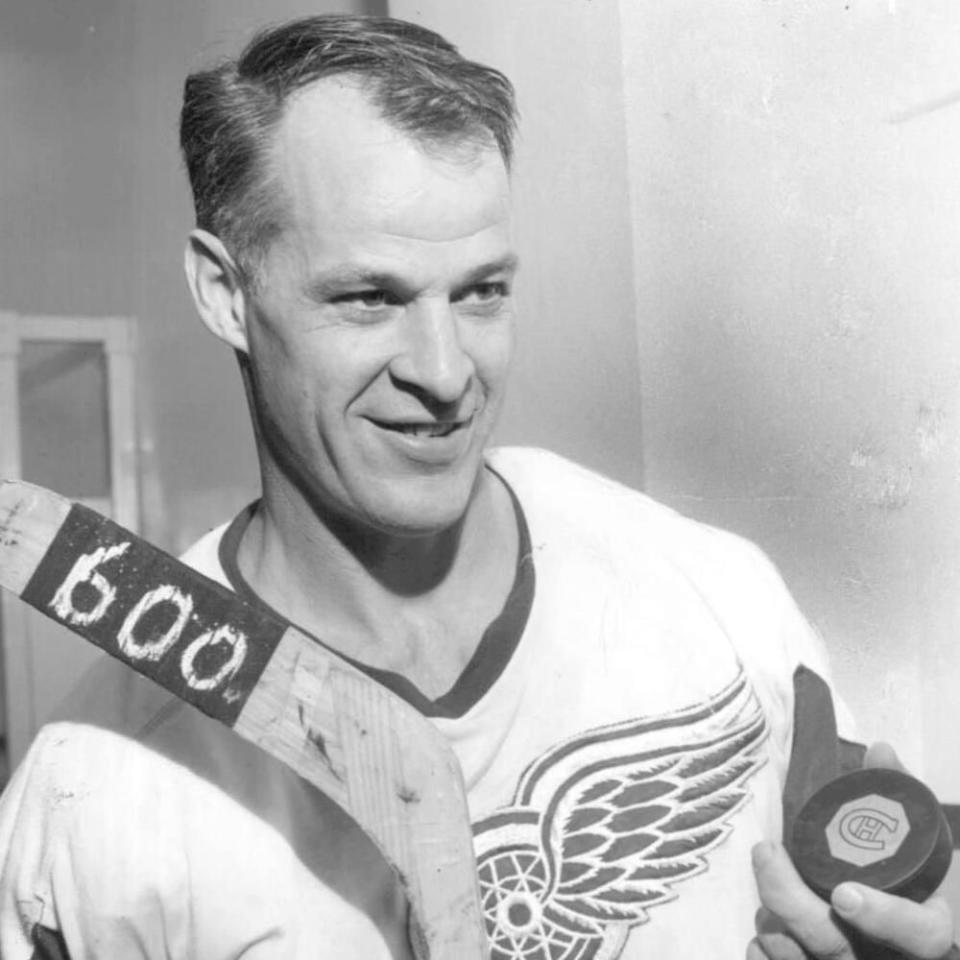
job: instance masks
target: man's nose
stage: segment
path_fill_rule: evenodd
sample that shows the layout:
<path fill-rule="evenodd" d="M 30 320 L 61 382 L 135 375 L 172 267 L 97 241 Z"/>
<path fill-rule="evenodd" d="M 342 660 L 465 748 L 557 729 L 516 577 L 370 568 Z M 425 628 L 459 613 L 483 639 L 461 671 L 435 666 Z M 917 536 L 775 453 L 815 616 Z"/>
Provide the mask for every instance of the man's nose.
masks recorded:
<path fill-rule="evenodd" d="M 464 348 L 459 320 L 450 301 L 437 299 L 409 306 L 404 319 L 403 348 L 391 366 L 393 376 L 440 403 L 452 403 L 460 399 L 467 390 L 474 372 L 473 362 Z"/>

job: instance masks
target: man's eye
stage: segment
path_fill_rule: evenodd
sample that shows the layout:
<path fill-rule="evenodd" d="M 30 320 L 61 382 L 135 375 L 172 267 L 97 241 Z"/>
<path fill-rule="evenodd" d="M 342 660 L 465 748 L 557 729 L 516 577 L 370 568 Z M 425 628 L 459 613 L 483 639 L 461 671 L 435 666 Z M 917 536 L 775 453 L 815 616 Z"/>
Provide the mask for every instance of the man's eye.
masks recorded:
<path fill-rule="evenodd" d="M 385 290 L 376 289 L 355 291 L 337 296 L 335 302 L 341 303 L 365 309 L 377 309 L 396 304 L 398 300 Z"/>
<path fill-rule="evenodd" d="M 488 304 L 497 302 L 509 294 L 507 283 L 500 281 L 490 281 L 476 284 L 467 289 L 460 298 L 465 303 Z"/>

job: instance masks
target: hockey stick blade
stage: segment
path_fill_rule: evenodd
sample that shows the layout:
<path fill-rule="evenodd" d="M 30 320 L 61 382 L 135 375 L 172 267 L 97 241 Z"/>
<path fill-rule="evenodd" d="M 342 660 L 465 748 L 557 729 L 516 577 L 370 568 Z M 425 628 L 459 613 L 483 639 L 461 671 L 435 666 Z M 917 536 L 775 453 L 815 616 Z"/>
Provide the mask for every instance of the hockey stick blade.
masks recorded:
<path fill-rule="evenodd" d="M 372 838 L 401 881 L 412 908 L 411 942 L 418 960 L 485 960 L 487 953 L 465 795 L 458 761 L 442 735 L 411 706 L 296 628 L 257 607 L 92 510 L 42 488 L 19 481 L 0 481 L 0 585 L 282 761 L 336 802 Z"/>

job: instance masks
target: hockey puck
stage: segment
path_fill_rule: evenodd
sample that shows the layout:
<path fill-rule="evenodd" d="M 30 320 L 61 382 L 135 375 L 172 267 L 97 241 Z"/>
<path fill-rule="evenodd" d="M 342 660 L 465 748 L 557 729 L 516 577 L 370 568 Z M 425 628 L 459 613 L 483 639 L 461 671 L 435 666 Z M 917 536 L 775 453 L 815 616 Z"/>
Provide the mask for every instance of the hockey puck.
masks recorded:
<path fill-rule="evenodd" d="M 926 899 L 941 883 L 951 863 L 952 839 L 946 817 L 932 792 L 921 781 L 894 769 L 868 768 L 841 776 L 824 786 L 805 803 L 794 824 L 788 850 L 802 878 L 819 896 L 829 901 L 833 888 L 841 882 L 854 881 L 919 902 Z"/>

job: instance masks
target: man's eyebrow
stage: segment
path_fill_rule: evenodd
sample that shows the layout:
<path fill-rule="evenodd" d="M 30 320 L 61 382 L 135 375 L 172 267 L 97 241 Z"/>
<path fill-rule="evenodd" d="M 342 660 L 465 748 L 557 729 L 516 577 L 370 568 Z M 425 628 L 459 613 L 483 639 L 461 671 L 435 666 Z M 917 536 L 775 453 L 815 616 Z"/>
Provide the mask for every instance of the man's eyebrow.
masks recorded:
<path fill-rule="evenodd" d="M 350 264 L 343 264 L 324 269 L 308 282 L 307 291 L 312 298 L 323 299 L 355 286 L 392 289 L 407 289 L 408 281 L 404 278 L 391 272 Z M 471 268 L 462 278 L 457 279 L 456 288 L 463 288 L 479 282 L 493 275 L 500 273 L 513 274 L 519 266 L 519 257 L 515 254 L 511 253 Z"/>
<path fill-rule="evenodd" d="M 309 280 L 307 289 L 311 296 L 320 298 L 343 290 L 352 286 L 362 286 L 379 287 L 388 286 L 396 282 L 397 278 L 386 272 L 346 264 L 325 269 Z"/>
<path fill-rule="evenodd" d="M 519 266 L 519 257 L 515 254 L 511 253 L 471 269 L 459 283 L 460 286 L 465 286 L 482 281 L 492 275 L 503 273 L 511 274 L 515 273 Z"/>

